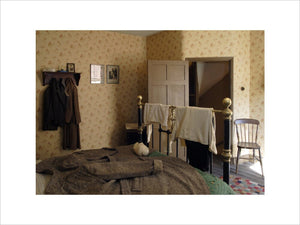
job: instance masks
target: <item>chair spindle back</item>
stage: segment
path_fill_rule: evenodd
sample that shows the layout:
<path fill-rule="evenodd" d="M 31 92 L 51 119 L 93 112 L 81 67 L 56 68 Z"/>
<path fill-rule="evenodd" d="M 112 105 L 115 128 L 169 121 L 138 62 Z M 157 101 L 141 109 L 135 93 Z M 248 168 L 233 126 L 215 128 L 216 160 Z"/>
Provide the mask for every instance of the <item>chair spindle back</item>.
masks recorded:
<path fill-rule="evenodd" d="M 254 119 L 236 119 L 234 123 L 236 127 L 238 142 L 251 143 L 257 143 L 257 135 L 258 131 L 259 121 Z"/>

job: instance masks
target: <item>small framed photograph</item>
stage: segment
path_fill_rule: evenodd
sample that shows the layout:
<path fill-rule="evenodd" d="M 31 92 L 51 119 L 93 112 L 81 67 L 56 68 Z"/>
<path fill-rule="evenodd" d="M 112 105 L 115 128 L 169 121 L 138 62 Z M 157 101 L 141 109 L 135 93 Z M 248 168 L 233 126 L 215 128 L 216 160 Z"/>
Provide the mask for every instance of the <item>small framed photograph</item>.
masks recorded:
<path fill-rule="evenodd" d="M 118 84 L 119 82 L 119 66 L 117 65 L 107 65 L 106 68 L 106 78 L 107 84 Z"/>
<path fill-rule="evenodd" d="M 74 72 L 75 74 L 75 64 L 73 63 L 67 63 L 67 72 Z"/>

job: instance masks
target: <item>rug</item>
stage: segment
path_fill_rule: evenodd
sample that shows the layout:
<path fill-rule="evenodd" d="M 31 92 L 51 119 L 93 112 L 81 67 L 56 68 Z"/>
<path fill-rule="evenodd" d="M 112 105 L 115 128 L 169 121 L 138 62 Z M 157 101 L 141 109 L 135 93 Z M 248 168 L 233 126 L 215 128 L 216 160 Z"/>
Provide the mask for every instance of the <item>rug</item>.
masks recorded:
<path fill-rule="evenodd" d="M 240 177 L 230 176 L 230 185 L 233 190 L 238 194 L 245 195 L 264 195 L 264 185 L 259 184 L 255 182 L 248 180 L 250 179 L 245 179 Z M 222 177 L 221 178 L 222 180 Z"/>

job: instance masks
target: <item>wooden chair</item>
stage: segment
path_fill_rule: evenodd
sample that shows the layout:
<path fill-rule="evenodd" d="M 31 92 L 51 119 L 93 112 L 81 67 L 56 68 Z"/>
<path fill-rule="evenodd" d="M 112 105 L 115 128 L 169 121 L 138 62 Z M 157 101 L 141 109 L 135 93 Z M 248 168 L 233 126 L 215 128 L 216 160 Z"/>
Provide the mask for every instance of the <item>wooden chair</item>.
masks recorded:
<path fill-rule="evenodd" d="M 262 174 L 263 177 L 263 172 L 262 159 L 261 155 L 260 146 L 257 142 L 257 136 L 259 124 L 259 121 L 255 119 L 249 119 L 244 118 L 240 119 L 236 119 L 234 122 L 235 126 L 236 126 L 236 130 L 238 141 L 237 145 L 238 149 L 236 163 L 236 175 L 238 172 L 238 161 L 240 157 L 241 149 L 245 148 L 246 149 L 252 149 L 253 151 L 253 163 L 255 159 L 256 159 L 260 162 L 261 166 Z M 259 158 L 256 158 L 255 152 L 256 148 L 258 150 L 259 154 Z"/>

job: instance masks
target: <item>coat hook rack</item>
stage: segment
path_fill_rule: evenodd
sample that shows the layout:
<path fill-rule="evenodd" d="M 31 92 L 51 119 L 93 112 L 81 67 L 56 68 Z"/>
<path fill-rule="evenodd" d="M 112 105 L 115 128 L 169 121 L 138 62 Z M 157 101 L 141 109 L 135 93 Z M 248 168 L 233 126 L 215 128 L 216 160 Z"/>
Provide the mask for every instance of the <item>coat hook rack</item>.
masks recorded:
<path fill-rule="evenodd" d="M 79 85 L 80 75 L 80 73 L 68 72 L 43 72 L 43 86 L 48 85 L 50 81 L 52 78 L 61 79 L 69 78 L 73 79 L 77 86 Z"/>

